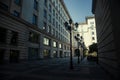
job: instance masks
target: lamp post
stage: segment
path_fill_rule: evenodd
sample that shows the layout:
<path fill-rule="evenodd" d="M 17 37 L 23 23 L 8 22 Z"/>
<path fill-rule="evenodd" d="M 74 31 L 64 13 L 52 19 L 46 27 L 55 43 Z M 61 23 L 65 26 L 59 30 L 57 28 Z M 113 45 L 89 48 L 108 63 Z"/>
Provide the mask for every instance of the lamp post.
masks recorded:
<path fill-rule="evenodd" d="M 68 22 L 66 22 L 64 23 L 65 27 L 70 33 L 70 69 L 73 69 L 73 65 L 72 56 L 72 19 L 69 20 L 69 25 Z"/>
<path fill-rule="evenodd" d="M 76 42 L 77 40 L 78 47 L 75 52 L 76 52 L 76 54 L 78 57 L 78 65 L 80 62 L 79 58 L 80 56 L 80 49 L 79 51 L 80 39 L 79 35 L 78 33 L 76 37 L 75 35 Z"/>
<path fill-rule="evenodd" d="M 76 39 L 78 45 L 78 49 L 76 49 L 76 51 L 78 58 L 78 65 L 80 63 L 79 56 L 80 56 L 80 52 L 79 47 L 81 40 L 80 39 L 80 35 L 78 33 L 77 36 L 73 37 Z M 76 28 L 78 28 L 78 23 L 75 23 Z"/>

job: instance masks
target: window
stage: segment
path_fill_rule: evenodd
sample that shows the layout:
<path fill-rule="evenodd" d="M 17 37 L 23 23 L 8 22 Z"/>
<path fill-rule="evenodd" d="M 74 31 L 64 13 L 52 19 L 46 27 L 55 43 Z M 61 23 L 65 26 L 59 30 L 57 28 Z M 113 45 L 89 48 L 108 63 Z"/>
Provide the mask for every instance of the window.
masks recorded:
<path fill-rule="evenodd" d="M 53 47 L 57 47 L 57 42 L 53 41 Z"/>
<path fill-rule="evenodd" d="M 49 6 L 49 10 L 51 13 L 52 8 L 50 3 Z"/>
<path fill-rule="evenodd" d="M 59 44 L 59 48 L 62 48 L 62 44 Z"/>
<path fill-rule="evenodd" d="M 15 4 L 20 5 L 21 5 L 21 0 L 14 0 Z"/>
<path fill-rule="evenodd" d="M 38 59 L 39 58 L 38 53 L 39 55 L 39 50 L 40 49 L 36 48 L 29 47 L 29 54 L 28 52 L 29 56 L 28 54 L 28 59 Z"/>
<path fill-rule="evenodd" d="M 64 47 L 65 51 L 67 49 L 65 44 Z"/>
<path fill-rule="evenodd" d="M 53 25 L 55 25 L 55 19 L 53 17 Z"/>
<path fill-rule="evenodd" d="M 53 16 L 55 16 L 55 10 L 53 8 Z"/>
<path fill-rule="evenodd" d="M 92 32 L 92 35 L 94 35 L 94 32 Z"/>
<path fill-rule="evenodd" d="M 5 4 L 0 2 L 0 9 L 2 9 L 6 11 L 8 11 L 8 5 Z"/>
<path fill-rule="evenodd" d="M 20 15 L 20 13 L 16 11 L 14 11 L 13 14 L 14 16 L 19 17 Z"/>
<path fill-rule="evenodd" d="M 0 43 L 5 43 L 6 41 L 6 36 L 7 30 L 5 28 L 1 28 L 0 26 Z"/>
<path fill-rule="evenodd" d="M 51 26 L 49 24 L 48 29 L 49 34 L 51 31 Z"/>
<path fill-rule="evenodd" d="M 94 24 L 94 22 L 90 22 L 90 24 Z"/>
<path fill-rule="evenodd" d="M 13 63 L 19 62 L 19 55 L 20 51 L 18 50 L 10 50 L 10 62 Z"/>
<path fill-rule="evenodd" d="M 53 29 L 51 29 L 51 33 L 53 36 Z"/>
<path fill-rule="evenodd" d="M 58 37 L 58 31 L 56 31 L 56 37 Z"/>
<path fill-rule="evenodd" d="M 37 25 L 37 16 L 35 15 L 33 15 L 33 24 L 36 25 Z"/>
<path fill-rule="evenodd" d="M 53 35 L 55 35 L 55 29 L 53 29 Z"/>
<path fill-rule="evenodd" d="M 53 51 L 53 57 L 56 58 L 57 58 L 57 51 Z"/>
<path fill-rule="evenodd" d="M 44 48 L 43 53 L 44 58 L 50 58 L 50 50 L 45 49 Z"/>
<path fill-rule="evenodd" d="M 50 39 L 44 37 L 43 40 L 44 38 L 43 43 L 45 45 L 50 46 Z"/>
<path fill-rule="evenodd" d="M 45 21 L 43 24 L 43 30 L 46 30 L 47 26 L 47 23 Z"/>
<path fill-rule="evenodd" d="M 39 34 L 33 32 L 29 32 L 29 41 L 33 43 L 39 43 Z"/>
<path fill-rule="evenodd" d="M 56 12 L 56 19 L 58 19 L 58 14 Z"/>
<path fill-rule="evenodd" d="M 93 38 L 92 36 L 92 40 L 95 40 L 94 36 Z"/>
<path fill-rule="evenodd" d="M 17 45 L 18 43 L 18 32 L 12 31 L 11 35 L 12 33 L 11 40 L 10 44 L 13 45 Z"/>
<path fill-rule="evenodd" d="M 58 22 L 56 20 L 56 27 L 58 30 Z"/>
<path fill-rule="evenodd" d="M 47 8 L 47 0 L 44 0 L 44 4 Z"/>
<path fill-rule="evenodd" d="M 35 0 L 34 1 L 34 9 L 37 10 L 38 10 L 38 2 Z"/>
<path fill-rule="evenodd" d="M 51 15 L 49 13 L 49 21 L 51 24 Z"/>
<path fill-rule="evenodd" d="M 47 12 L 48 11 L 44 10 L 44 18 L 48 19 L 47 18 Z"/>

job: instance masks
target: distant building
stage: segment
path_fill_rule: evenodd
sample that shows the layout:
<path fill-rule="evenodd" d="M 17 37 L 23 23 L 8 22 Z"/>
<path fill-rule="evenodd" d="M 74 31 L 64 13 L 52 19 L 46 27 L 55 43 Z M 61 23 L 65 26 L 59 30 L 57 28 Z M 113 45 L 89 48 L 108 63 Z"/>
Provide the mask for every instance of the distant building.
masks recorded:
<path fill-rule="evenodd" d="M 105 70 L 114 78 L 111 80 L 120 80 L 120 75 L 119 77 L 120 73 L 120 35 L 119 37 L 120 31 L 120 1 L 118 0 L 93 0 L 92 11 L 95 15 L 96 25 L 97 32 L 98 50 L 98 59 L 99 65 L 101 65 L 104 69 Z"/>
<path fill-rule="evenodd" d="M 94 16 L 90 16 L 86 17 L 86 22 L 80 23 L 79 22 L 78 32 L 80 35 L 82 39 L 83 37 L 83 40 L 85 44 L 85 45 L 87 48 L 88 50 L 89 48 L 89 46 L 94 43 L 97 43 L 96 31 L 96 27 L 95 20 Z"/>
<path fill-rule="evenodd" d="M 47 58 L 51 58 L 64 57 L 69 56 L 70 50 L 70 41 L 69 32 L 65 29 L 64 24 L 64 22 L 69 20 L 71 18 L 68 12 L 63 0 L 0 0 L 0 61 L 3 62 L 7 60 L 8 61 L 13 62 L 21 60 L 30 60 L 43 58 L 43 59 Z"/>

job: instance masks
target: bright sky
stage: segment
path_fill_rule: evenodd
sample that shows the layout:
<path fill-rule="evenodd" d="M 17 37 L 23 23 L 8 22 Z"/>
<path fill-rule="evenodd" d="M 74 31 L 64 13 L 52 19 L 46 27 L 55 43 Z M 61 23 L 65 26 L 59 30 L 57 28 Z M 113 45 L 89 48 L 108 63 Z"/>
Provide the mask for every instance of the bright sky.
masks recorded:
<path fill-rule="evenodd" d="M 74 23 L 75 22 L 79 22 L 77 23 L 81 22 L 84 22 L 85 21 L 85 17 L 88 16 L 89 16 L 93 15 L 91 11 L 92 7 L 92 0 L 64 0 L 64 1 L 69 12 L 71 17 L 72 17 Z"/>

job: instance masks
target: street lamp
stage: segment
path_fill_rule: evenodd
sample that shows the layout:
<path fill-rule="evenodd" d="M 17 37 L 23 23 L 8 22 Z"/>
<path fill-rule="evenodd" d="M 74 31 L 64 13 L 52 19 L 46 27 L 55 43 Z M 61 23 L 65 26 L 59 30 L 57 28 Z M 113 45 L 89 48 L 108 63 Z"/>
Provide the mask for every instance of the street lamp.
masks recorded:
<path fill-rule="evenodd" d="M 80 40 L 80 35 L 78 33 L 77 36 L 73 37 L 76 39 L 78 46 L 78 47 L 75 51 L 75 52 L 78 57 L 78 65 L 80 62 L 79 58 L 80 54 L 79 46 L 81 41 Z"/>
<path fill-rule="evenodd" d="M 72 19 L 69 20 L 69 25 L 68 22 L 66 22 L 64 23 L 65 27 L 70 33 L 70 69 L 73 69 L 73 65 L 72 56 Z"/>

